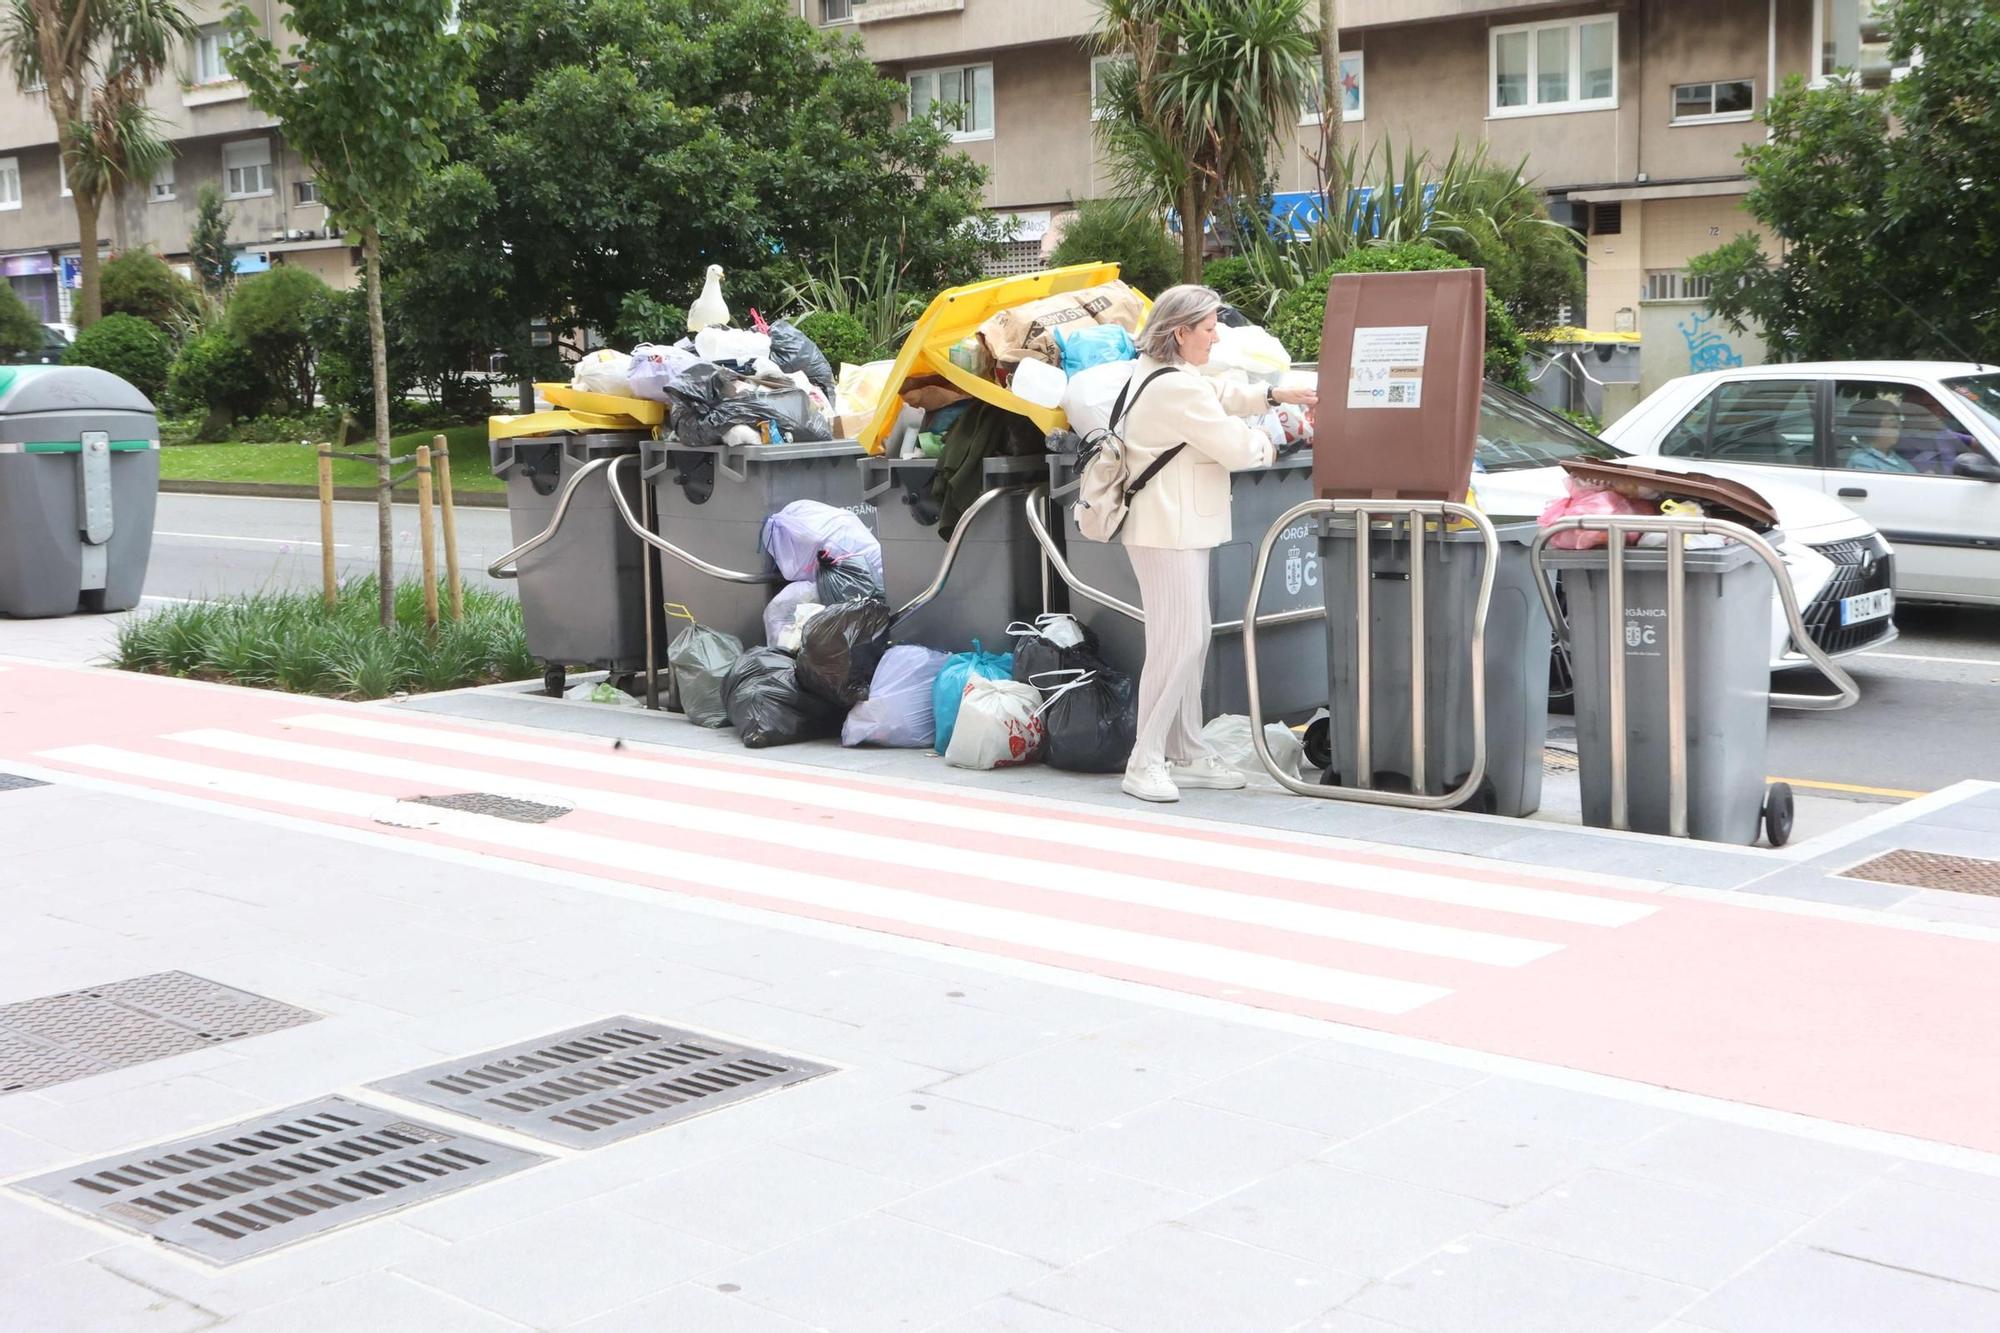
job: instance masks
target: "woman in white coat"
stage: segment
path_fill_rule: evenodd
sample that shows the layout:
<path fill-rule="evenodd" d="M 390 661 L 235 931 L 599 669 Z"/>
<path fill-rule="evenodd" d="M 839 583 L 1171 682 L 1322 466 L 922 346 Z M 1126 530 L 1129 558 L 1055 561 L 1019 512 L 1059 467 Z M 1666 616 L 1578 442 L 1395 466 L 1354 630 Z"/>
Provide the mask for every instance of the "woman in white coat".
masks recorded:
<path fill-rule="evenodd" d="M 1138 342 L 1141 355 L 1130 382 L 1134 396 L 1120 422 L 1130 476 L 1137 477 L 1166 451 L 1185 444 L 1132 500 L 1120 536 L 1135 570 L 1145 614 L 1145 659 L 1140 679 L 1136 740 L 1121 787 L 1128 795 L 1154 802 L 1176 801 L 1181 788 L 1242 788 L 1244 775 L 1220 762 L 1200 744 L 1202 684 L 1212 625 L 1209 585 L 1210 550 L 1231 539 L 1230 473 L 1275 461 L 1270 438 L 1244 418 L 1260 416 L 1279 402 L 1313 406 L 1317 396 L 1311 389 L 1270 389 L 1206 378 L 1195 369 L 1206 363 L 1216 342 L 1221 296 L 1206 287 L 1181 284 L 1159 295 Z M 1169 373 L 1147 380 L 1164 367 Z"/>

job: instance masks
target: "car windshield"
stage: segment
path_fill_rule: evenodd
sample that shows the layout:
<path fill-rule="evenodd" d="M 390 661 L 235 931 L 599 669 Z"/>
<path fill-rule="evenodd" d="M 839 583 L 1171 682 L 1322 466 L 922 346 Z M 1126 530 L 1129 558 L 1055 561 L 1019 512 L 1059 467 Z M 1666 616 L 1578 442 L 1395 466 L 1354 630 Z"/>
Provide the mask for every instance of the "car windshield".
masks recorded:
<path fill-rule="evenodd" d="M 1494 473 L 1551 467 L 1573 459 L 1614 460 L 1623 457 L 1621 452 L 1522 396 L 1486 383 L 1483 389 L 1474 467 L 1475 473 Z"/>
<path fill-rule="evenodd" d="M 2000 432 L 2000 374 L 1989 373 L 1943 380 L 1944 385 L 1971 407 L 1989 429 Z"/>

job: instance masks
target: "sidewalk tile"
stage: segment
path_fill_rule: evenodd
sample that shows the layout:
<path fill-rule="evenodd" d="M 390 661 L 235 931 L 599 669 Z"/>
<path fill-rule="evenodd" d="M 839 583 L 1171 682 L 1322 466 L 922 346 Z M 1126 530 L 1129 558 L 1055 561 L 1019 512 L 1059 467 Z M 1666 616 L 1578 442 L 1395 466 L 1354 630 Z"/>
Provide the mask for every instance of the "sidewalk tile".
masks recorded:
<path fill-rule="evenodd" d="M 966 1004 L 1039 1022 L 1067 1033 L 1081 1035 L 1158 1014 L 1154 1006 L 1053 981 L 1033 980 L 951 965 L 959 983 L 947 988 L 966 991 Z M 888 966 L 909 967 L 922 961 L 914 958 L 897 958 Z"/>
<path fill-rule="evenodd" d="M 1681 1314 L 1684 1321 L 1714 1333 L 1958 1333 L 1989 1333 L 2000 1326 L 2000 1293 L 1903 1271 L 1796 1245 L 1777 1253 Z"/>
<path fill-rule="evenodd" d="M 1470 1087 L 1495 1076 L 1482 1070 L 1361 1044 L 1346 1038 L 1332 1038 L 1308 1043 L 1294 1053 L 1304 1057 L 1360 1067 L 1457 1088 Z"/>
<path fill-rule="evenodd" d="M 378 1273 L 350 1279 L 298 1298 L 263 1307 L 228 1323 L 229 1333 L 353 1333 L 357 1330 L 420 1330 L 424 1333 L 520 1333 L 528 1327 L 394 1274 Z"/>
<path fill-rule="evenodd" d="M 1402 1182 L 1345 1171 L 1322 1162 L 1306 1162 L 1201 1209 L 1186 1220 L 1190 1227 L 1367 1277 L 1384 1277 L 1491 1221 L 1501 1211 L 1491 1204 Z"/>
<path fill-rule="evenodd" d="M 429 1236 L 452 1242 L 462 1241 L 562 1210 L 587 1200 L 596 1200 L 630 1186 L 637 1174 L 616 1168 L 612 1154 L 646 1139 L 635 1139 L 585 1158 L 553 1161 L 423 1205 L 401 1216 L 404 1224 Z M 727 1149 L 717 1145 L 710 1153 L 716 1156 Z"/>
<path fill-rule="evenodd" d="M 1111 1333 L 1108 1326 L 1033 1304 L 1016 1297 L 1009 1296 L 983 1305 L 965 1314 L 934 1326 L 927 1333 Z"/>
<path fill-rule="evenodd" d="M 1322 1159 L 1345 1168 L 1509 1206 L 1518 1204 L 1594 1165 L 1601 1150 L 1585 1142 L 1542 1131 L 1477 1121 L 1433 1108 L 1416 1114 L 1322 1154 Z"/>
<path fill-rule="evenodd" d="M 83 1260 L 8 1273 L 5 1303 L 9 1326 L 31 1333 L 195 1333 L 215 1326 L 215 1314 L 177 1297 L 154 1290 Z"/>
<path fill-rule="evenodd" d="M 2000 1176 L 1925 1163 L 1906 1162 L 1897 1167 L 1893 1178 L 1900 1182 L 1968 1194 L 2000 1202 Z"/>
<path fill-rule="evenodd" d="M 1590 1171 L 1510 1212 L 1485 1228 L 1494 1235 L 1680 1283 L 1710 1288 L 1786 1240 L 1809 1220 L 1806 1216 L 1652 1180 L 1602 1171 Z"/>
<path fill-rule="evenodd" d="M 1559 1088 L 1520 1079 L 1495 1078 L 1441 1103 L 1435 1108 L 1439 1113 L 1458 1115 L 1470 1121 L 1550 1132 L 1600 1145 L 1617 1146 L 1631 1143 L 1685 1120 L 1678 1114 L 1622 1100 Z"/>
<path fill-rule="evenodd" d="M 2000 1289 L 2000 1200 L 1940 1189 L 1891 1177 L 1865 1188 L 1807 1230 L 1799 1239 L 1800 1244 L 1880 1264 L 1992 1289 Z"/>
<path fill-rule="evenodd" d="M 201 1075 L 184 1075 L 136 1089 L 130 1095 L 102 1097 L 71 1105 L 16 1094 L 0 1099 L 0 1126 L 59 1145 L 84 1158 L 195 1132 L 207 1125 L 221 1124 L 258 1113 L 267 1103 Z"/>
<path fill-rule="evenodd" d="M 664 1175 L 617 1192 L 603 1202 L 686 1233 L 749 1254 L 759 1253 L 907 1196 L 910 1185 L 819 1157 L 780 1147 L 765 1145 Z"/>
<path fill-rule="evenodd" d="M 1064 1137 L 1061 1131 L 1045 1123 L 928 1093 L 889 1098 L 829 1119 L 784 1138 L 787 1147 L 921 1186 L 932 1185 L 1054 1143 Z"/>
<path fill-rule="evenodd" d="M 811 1333 L 811 1327 L 694 1282 L 677 1286 L 570 1327 L 569 1333 Z"/>
<path fill-rule="evenodd" d="M 1780 1133 L 1714 1121 L 1690 1119 L 1607 1157 L 1601 1164 L 1609 1168 L 1759 1202 L 1780 1209 L 1816 1216 L 1893 1167 L 1895 1159 Z"/>
<path fill-rule="evenodd" d="M 1411 1333 L 1406 1327 L 1387 1323 L 1343 1309 L 1306 1321 L 1293 1327 L 1286 1333 Z M 1653 1333 L 1668 1333 L 1668 1330 L 1654 1330 Z"/>
<path fill-rule="evenodd" d="M 1146 1231 L 1107 1251 L 1016 1293 L 1025 1300 L 1101 1323 L 1125 1333 L 1217 1333 L 1221 1331 L 1283 1329 L 1331 1309 L 1364 1286 L 1360 1277 L 1171 1224 Z"/>
<path fill-rule="evenodd" d="M 121 1244 L 120 1236 L 53 1209 L 35 1206 L 11 1197 L 0 1197 L 0 1272 L 22 1274 L 79 1259 Z"/>
<path fill-rule="evenodd" d="M 707 1275 L 704 1283 L 807 1324 L 848 1333 L 896 1329 L 923 1329 L 965 1308 L 1031 1282 L 1049 1271 L 1045 1265 L 878 1213 L 826 1230 Z"/>
<path fill-rule="evenodd" d="M 1045 1152 L 1172 1188 L 1211 1197 L 1232 1192 L 1314 1155 L 1331 1144 L 1325 1137 L 1304 1130 L 1176 1099 L 1136 1112 L 1053 1144 Z"/>
<path fill-rule="evenodd" d="M 1698 1290 L 1569 1257 L 1481 1237 L 1464 1245 L 1453 1245 L 1370 1287 L 1345 1308 L 1424 1333 L 1645 1333 L 1701 1295 Z"/>
<path fill-rule="evenodd" d="M 578 1322 L 679 1283 L 738 1257 L 737 1253 L 591 1200 L 489 1232 L 432 1256 L 398 1266 L 396 1272 L 538 1329 Z"/>
<path fill-rule="evenodd" d="M 854 1038 L 865 1049 L 953 1073 L 964 1073 L 1039 1050 L 1073 1036 L 1072 1032 L 1040 1020 L 973 1006 L 963 1001 L 945 999 L 866 1026 Z"/>
<path fill-rule="evenodd" d="M 91 1257 L 94 1265 L 227 1318 L 316 1292 L 322 1288 L 405 1263 L 446 1254 L 449 1249 L 435 1237 L 410 1229 L 398 1218 L 375 1218 L 236 1266 L 219 1269 L 178 1255 L 136 1238 Z"/>
<path fill-rule="evenodd" d="M 1287 1054 L 1185 1093 L 1185 1101 L 1256 1117 L 1340 1139 L 1358 1136 L 1453 1095 L 1447 1086 L 1394 1073 Z"/>
<path fill-rule="evenodd" d="M 1043 1121 L 1066 1129 L 1081 1130 L 1171 1097 L 1204 1081 L 1202 1077 L 1124 1057 L 1102 1032 L 1072 1038 L 1032 1053 L 937 1082 L 932 1090 L 944 1096 Z"/>
<path fill-rule="evenodd" d="M 1032 1153 L 887 1206 L 887 1212 L 943 1231 L 1059 1266 L 1071 1264 L 1130 1235 L 1185 1214 L 1200 1205 L 1201 1198 L 1060 1158 Z"/>
<path fill-rule="evenodd" d="M 786 977 L 760 990 L 754 998 L 757 1003 L 869 1028 L 878 1022 L 949 1005 L 945 993 L 952 988 L 933 979 L 879 967 L 859 966 L 838 968 Z"/>

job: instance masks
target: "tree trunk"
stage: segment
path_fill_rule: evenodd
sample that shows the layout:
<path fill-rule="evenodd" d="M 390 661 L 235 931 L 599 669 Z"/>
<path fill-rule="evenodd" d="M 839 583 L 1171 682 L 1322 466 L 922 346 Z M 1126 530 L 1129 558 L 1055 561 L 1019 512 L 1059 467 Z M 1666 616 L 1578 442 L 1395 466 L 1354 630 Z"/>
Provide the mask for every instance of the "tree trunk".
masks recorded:
<path fill-rule="evenodd" d="M 391 482 L 390 412 L 385 328 L 381 298 L 381 273 L 379 231 L 372 226 L 363 229 L 363 241 L 375 413 L 375 435 L 378 481 L 378 570 L 381 626 L 393 630 L 395 623 L 393 524 Z"/>
<path fill-rule="evenodd" d="M 1319 0 L 1321 35 L 1321 65 L 1322 83 L 1320 124 L 1322 168 L 1329 197 L 1325 206 L 1327 216 L 1339 217 L 1343 211 L 1333 201 L 1344 198 L 1345 182 L 1340 179 L 1344 101 L 1339 72 L 1340 34 L 1338 16 L 1338 0 Z"/>
<path fill-rule="evenodd" d="M 121 254 L 129 248 L 128 197 L 124 179 L 122 175 L 113 184 L 109 194 L 112 210 L 112 249 L 114 254 Z"/>
<path fill-rule="evenodd" d="M 80 250 L 80 283 L 72 314 L 72 323 L 80 330 L 96 322 L 101 314 L 100 270 L 98 250 L 98 234 L 102 196 L 93 196 L 81 189 L 74 189 L 72 197 L 78 222 Z"/>
<path fill-rule="evenodd" d="M 1191 182 L 1181 188 L 1179 206 L 1182 225 L 1182 243 L 1183 283 L 1198 284 L 1201 280 L 1203 263 L 1205 210 L 1201 208 L 1202 201 L 1195 185 Z"/>

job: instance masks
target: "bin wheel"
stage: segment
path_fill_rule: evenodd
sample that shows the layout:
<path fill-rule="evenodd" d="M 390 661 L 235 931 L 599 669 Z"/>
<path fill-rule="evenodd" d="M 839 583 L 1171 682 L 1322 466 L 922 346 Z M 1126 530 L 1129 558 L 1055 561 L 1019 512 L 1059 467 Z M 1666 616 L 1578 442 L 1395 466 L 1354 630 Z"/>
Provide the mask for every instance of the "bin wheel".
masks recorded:
<path fill-rule="evenodd" d="M 560 698 L 564 695 L 566 684 L 566 668 L 560 664 L 550 664 L 545 669 L 543 678 L 545 694 L 550 697 Z"/>
<path fill-rule="evenodd" d="M 1773 847 L 1783 847 L 1789 840 L 1795 824 L 1795 804 L 1792 790 L 1787 783 L 1773 783 L 1768 787 L 1762 812 L 1768 844 Z"/>

